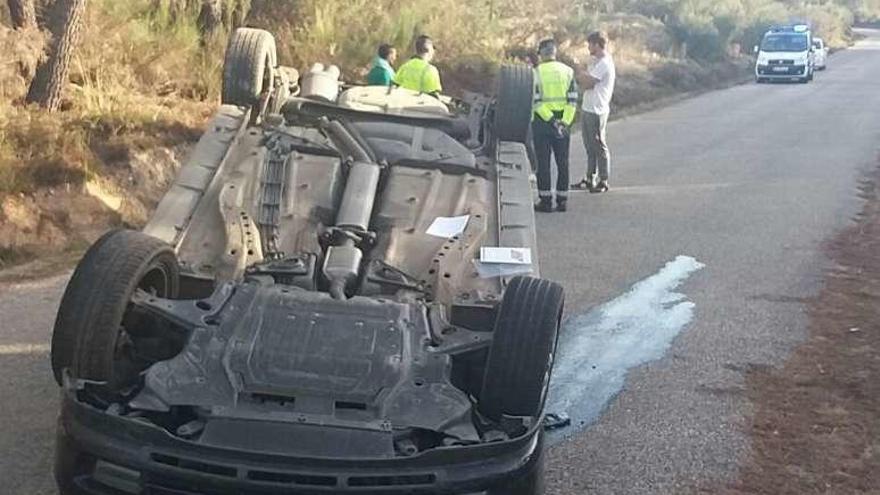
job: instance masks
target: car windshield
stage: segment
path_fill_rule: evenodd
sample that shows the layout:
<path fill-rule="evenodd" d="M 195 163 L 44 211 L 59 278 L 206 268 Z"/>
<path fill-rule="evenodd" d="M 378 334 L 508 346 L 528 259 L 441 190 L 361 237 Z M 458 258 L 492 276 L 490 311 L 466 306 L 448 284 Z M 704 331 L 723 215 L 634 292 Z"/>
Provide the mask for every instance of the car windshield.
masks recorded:
<path fill-rule="evenodd" d="M 798 34 L 774 34 L 765 36 L 760 49 L 765 52 L 801 52 L 807 50 L 808 43 L 806 35 Z"/>
<path fill-rule="evenodd" d="M 821 49 L 822 47 L 822 42 L 820 41 L 814 41 L 813 43 L 813 47 L 817 49 Z"/>

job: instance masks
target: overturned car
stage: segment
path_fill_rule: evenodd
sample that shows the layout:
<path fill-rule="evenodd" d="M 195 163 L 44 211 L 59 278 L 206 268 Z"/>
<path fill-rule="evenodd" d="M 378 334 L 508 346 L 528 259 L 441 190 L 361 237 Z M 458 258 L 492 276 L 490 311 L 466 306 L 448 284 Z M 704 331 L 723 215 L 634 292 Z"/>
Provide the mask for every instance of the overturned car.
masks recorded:
<path fill-rule="evenodd" d="M 143 232 L 119 230 L 106 234 L 87 251 L 70 280 L 57 315 L 52 342 L 52 368 L 63 392 L 57 439 L 55 475 L 62 495 L 195 494 L 459 493 L 540 494 L 541 422 L 563 304 L 563 290 L 538 276 L 536 245 L 528 162 L 524 146 L 532 95 L 531 71 L 524 67 L 502 67 L 497 96 L 439 100 L 399 88 L 343 87 L 334 68 L 316 66 L 303 75 L 277 65 L 273 37 L 265 31 L 241 29 L 234 33 L 225 56 L 222 106 Z M 493 265 L 480 252 L 485 247 L 500 247 L 525 256 L 525 263 Z M 438 220 L 459 224 L 455 228 L 437 229 Z"/>

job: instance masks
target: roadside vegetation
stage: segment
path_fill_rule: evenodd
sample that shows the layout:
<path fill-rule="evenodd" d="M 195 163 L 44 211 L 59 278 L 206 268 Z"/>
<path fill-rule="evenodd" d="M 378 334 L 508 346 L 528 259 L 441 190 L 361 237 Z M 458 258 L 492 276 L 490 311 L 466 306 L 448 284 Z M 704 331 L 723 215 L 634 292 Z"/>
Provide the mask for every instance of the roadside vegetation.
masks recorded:
<path fill-rule="evenodd" d="M 584 41 L 590 30 L 603 29 L 610 33 L 620 76 L 614 103 L 616 112 L 669 97 L 731 84 L 748 76 L 751 48 L 770 24 L 800 19 L 810 20 L 832 47 L 844 47 L 850 42 L 852 21 L 880 19 L 880 0 L 542 0 L 441 0 L 20 0 L 6 0 L 0 8 L 0 267 L 83 245 L 111 224 L 141 225 L 171 178 L 180 159 L 198 136 L 217 103 L 226 37 L 233 27 L 244 25 L 269 29 L 277 36 L 281 63 L 300 67 L 317 60 L 339 64 L 346 80 L 361 81 L 378 42 L 391 42 L 405 53 L 415 34 L 428 33 L 435 38 L 445 86 L 452 94 L 466 89 L 491 91 L 495 71 L 502 62 L 526 56 L 541 37 L 555 36 L 561 43 L 565 60 L 580 65 L 588 59 Z M 34 75 L 53 58 L 57 41 L 65 35 L 59 20 L 74 9 L 82 15 L 73 19 L 79 30 L 66 48 L 71 56 L 55 100 L 34 98 Z"/>

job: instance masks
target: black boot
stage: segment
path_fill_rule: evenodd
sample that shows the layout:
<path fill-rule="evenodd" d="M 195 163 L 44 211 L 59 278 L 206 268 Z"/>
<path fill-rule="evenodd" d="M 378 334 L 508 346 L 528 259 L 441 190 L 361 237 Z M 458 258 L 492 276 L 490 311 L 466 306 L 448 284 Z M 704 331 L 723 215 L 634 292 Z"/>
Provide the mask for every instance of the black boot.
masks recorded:
<path fill-rule="evenodd" d="M 556 211 L 561 212 L 566 212 L 567 210 L 567 198 L 557 198 L 557 202 Z"/>
<path fill-rule="evenodd" d="M 552 203 L 552 199 L 548 197 L 541 197 L 538 202 L 534 207 L 535 211 L 548 213 L 553 211 Z"/>

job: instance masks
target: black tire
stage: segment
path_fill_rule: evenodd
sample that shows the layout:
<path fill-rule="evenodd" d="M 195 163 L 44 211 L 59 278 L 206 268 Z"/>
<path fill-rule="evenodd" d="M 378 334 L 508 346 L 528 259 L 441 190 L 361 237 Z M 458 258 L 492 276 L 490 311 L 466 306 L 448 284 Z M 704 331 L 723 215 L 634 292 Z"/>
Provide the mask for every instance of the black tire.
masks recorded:
<path fill-rule="evenodd" d="M 106 234 L 92 245 L 77 266 L 65 290 L 56 319 L 52 339 L 51 358 L 53 373 L 60 385 L 63 370 L 70 367 L 73 377 L 108 382 L 116 386 L 129 379 L 131 370 L 119 355 L 120 339 L 124 333 L 122 326 L 131 298 L 137 289 L 147 290 L 165 298 L 176 298 L 179 291 L 180 275 L 176 256 L 171 246 L 160 240 L 140 232 L 125 230 L 115 230 Z"/>
<path fill-rule="evenodd" d="M 523 65 L 506 65 L 501 67 L 499 78 L 495 111 L 495 127 L 499 140 L 526 143 L 531 120 L 534 92 L 533 71 L 530 67 Z"/>
<path fill-rule="evenodd" d="M 541 435 L 536 449 L 537 458 L 532 465 L 532 468 L 524 475 L 514 478 L 488 490 L 487 495 L 544 495 L 544 460 L 543 433 L 539 431 L 537 435 Z"/>
<path fill-rule="evenodd" d="M 563 289 L 559 285 L 546 280 L 528 277 L 515 277 L 508 284 L 498 311 L 492 342 L 487 360 L 482 389 L 479 397 L 478 408 L 483 415 L 492 420 L 499 421 L 503 415 L 518 416 L 539 416 L 543 408 L 553 362 L 564 301 Z"/>
<path fill-rule="evenodd" d="M 766 80 L 765 79 L 760 77 L 756 77 L 756 83 L 758 84 L 762 84 L 766 82 Z"/>
<path fill-rule="evenodd" d="M 271 89 L 274 79 L 274 70 L 277 65 L 277 55 L 275 39 L 268 31 L 248 28 L 239 28 L 231 36 L 227 48 L 224 61 L 222 93 L 221 98 L 222 103 L 240 106 L 252 106 L 259 102 L 260 98 L 264 91 Z"/>

